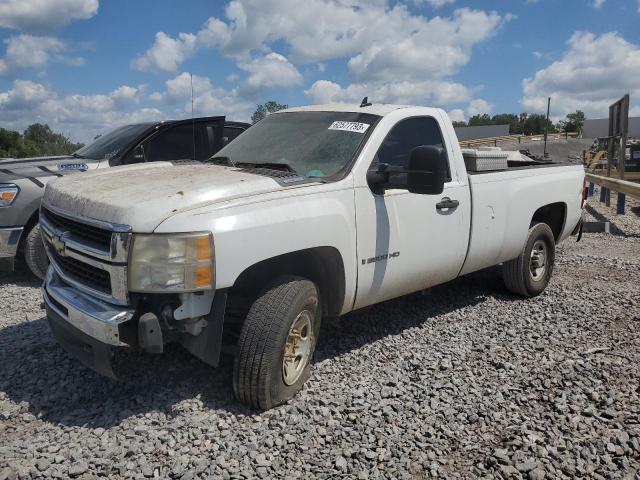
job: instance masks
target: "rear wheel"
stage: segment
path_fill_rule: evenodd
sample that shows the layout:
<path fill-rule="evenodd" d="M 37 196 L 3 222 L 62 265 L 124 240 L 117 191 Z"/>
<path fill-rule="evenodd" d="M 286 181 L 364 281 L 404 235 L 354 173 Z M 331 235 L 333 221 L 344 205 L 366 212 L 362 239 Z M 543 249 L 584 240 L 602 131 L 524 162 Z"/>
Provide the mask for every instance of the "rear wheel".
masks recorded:
<path fill-rule="evenodd" d="M 514 293 L 528 297 L 536 296 L 543 292 L 549 283 L 553 269 L 555 257 L 555 240 L 551 229 L 546 223 L 536 223 L 531 226 L 523 251 L 516 259 L 503 263 L 503 278 L 507 289 Z"/>
<path fill-rule="evenodd" d="M 48 266 L 48 260 L 42 238 L 41 236 L 39 224 L 37 222 L 28 232 L 24 242 L 24 252 L 25 260 L 29 268 L 36 276 L 42 280 L 44 280 Z"/>
<path fill-rule="evenodd" d="M 242 328 L 234 361 L 233 384 L 234 394 L 239 401 L 255 408 L 268 409 L 290 399 L 298 392 L 309 377 L 310 365 L 314 350 L 319 329 L 321 316 L 318 291 L 314 283 L 301 277 L 287 276 L 278 279 L 258 297 L 252 305 Z"/>

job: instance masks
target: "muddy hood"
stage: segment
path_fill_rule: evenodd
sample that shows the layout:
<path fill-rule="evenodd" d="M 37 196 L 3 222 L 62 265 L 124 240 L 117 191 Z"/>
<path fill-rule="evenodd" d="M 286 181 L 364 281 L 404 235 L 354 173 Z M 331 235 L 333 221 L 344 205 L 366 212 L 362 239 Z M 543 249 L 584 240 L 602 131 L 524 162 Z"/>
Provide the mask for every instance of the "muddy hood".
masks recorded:
<path fill-rule="evenodd" d="M 284 189 L 272 178 L 245 172 L 235 168 L 215 165 L 193 164 L 176 166 L 162 161 L 151 164 L 120 167 L 85 174 L 66 177 L 47 185 L 43 203 L 77 216 L 132 226 L 134 232 L 151 232 L 165 219 L 180 212 L 207 205 Z"/>

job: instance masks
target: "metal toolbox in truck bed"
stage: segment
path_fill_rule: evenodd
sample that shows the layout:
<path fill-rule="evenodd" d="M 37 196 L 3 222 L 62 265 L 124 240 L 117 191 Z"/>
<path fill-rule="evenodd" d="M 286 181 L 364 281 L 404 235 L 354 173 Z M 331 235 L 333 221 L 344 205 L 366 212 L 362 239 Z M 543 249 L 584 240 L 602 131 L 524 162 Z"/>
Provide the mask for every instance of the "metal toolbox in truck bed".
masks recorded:
<path fill-rule="evenodd" d="M 478 172 L 485 171 L 506 170 L 508 167 L 508 153 L 506 152 L 494 150 L 490 150 L 462 149 L 463 156 L 467 171 Z"/>

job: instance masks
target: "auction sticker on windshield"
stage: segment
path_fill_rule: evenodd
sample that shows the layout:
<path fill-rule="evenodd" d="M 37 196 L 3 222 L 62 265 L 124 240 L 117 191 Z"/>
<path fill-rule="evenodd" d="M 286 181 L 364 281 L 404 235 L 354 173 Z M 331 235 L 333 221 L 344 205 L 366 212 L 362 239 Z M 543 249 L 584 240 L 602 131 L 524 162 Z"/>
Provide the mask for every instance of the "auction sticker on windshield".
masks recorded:
<path fill-rule="evenodd" d="M 362 134 L 366 132 L 370 125 L 365 123 L 354 122 L 342 121 L 334 121 L 328 129 L 331 130 L 339 130 L 353 132 Z"/>

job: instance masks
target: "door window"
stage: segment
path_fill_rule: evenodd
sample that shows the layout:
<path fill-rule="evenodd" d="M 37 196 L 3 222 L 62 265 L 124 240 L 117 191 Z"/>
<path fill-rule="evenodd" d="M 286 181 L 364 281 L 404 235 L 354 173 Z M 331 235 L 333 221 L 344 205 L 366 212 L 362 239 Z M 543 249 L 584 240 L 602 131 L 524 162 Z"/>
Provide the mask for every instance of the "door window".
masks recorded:
<path fill-rule="evenodd" d="M 444 148 L 443 138 L 436 120 L 430 117 L 416 117 L 403 120 L 396 124 L 387 135 L 380 147 L 374 159 L 374 163 L 385 163 L 396 166 L 408 167 L 411 151 L 418 146 L 433 146 Z M 447 164 L 447 181 L 451 181 L 449 166 Z"/>
<path fill-rule="evenodd" d="M 146 161 L 167 161 L 189 159 L 194 159 L 194 146 L 197 146 L 201 137 L 198 133 L 198 125 L 186 124 L 182 124 L 159 133 L 146 142 L 144 146 Z"/>

